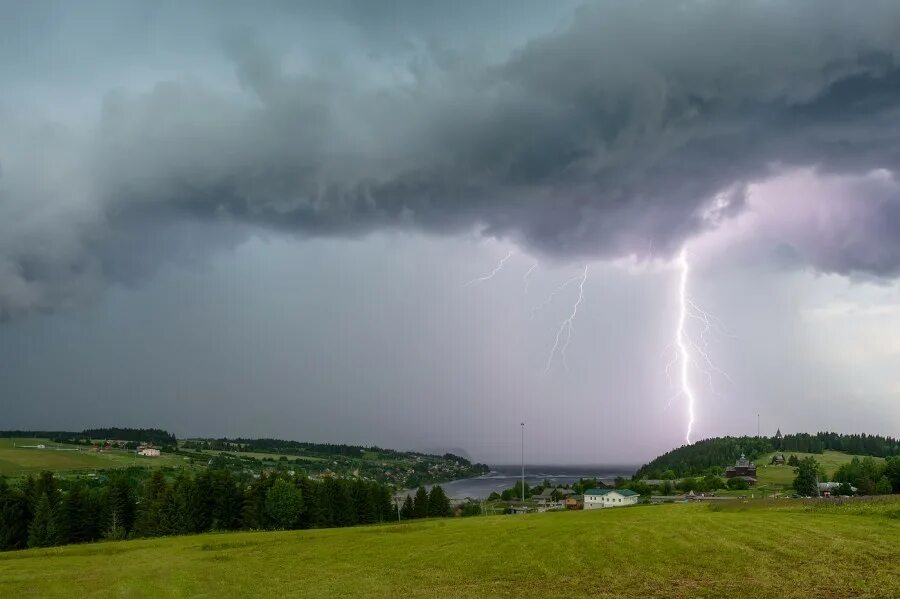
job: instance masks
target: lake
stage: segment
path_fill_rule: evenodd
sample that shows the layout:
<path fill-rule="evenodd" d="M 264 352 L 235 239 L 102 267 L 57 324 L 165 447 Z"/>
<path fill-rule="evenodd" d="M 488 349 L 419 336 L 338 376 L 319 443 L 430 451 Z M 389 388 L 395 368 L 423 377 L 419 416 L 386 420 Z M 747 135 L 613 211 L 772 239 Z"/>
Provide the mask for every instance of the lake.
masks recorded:
<path fill-rule="evenodd" d="M 625 465 L 569 466 L 561 465 L 550 465 L 546 466 L 525 466 L 525 480 L 530 487 L 547 480 L 560 485 L 571 484 L 582 478 L 597 478 L 610 483 L 618 476 L 629 477 L 636 471 L 639 466 Z M 480 477 L 457 480 L 440 484 L 450 498 L 459 499 L 467 497 L 475 499 L 485 499 L 493 492 L 501 492 L 506 489 L 511 488 L 521 479 L 521 466 L 493 466 L 491 472 Z"/>

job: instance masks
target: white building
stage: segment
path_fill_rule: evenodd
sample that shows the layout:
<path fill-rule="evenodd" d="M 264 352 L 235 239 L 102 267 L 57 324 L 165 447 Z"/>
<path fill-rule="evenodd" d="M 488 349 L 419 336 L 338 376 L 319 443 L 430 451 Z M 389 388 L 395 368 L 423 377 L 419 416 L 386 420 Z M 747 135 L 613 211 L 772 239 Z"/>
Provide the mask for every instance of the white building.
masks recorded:
<path fill-rule="evenodd" d="M 160 457 L 160 450 L 156 448 L 148 447 L 143 447 L 138 449 L 138 455 L 149 457 Z"/>
<path fill-rule="evenodd" d="M 584 492 L 584 510 L 612 507 L 619 507 L 638 504 L 639 494 L 629 489 L 589 489 Z"/>

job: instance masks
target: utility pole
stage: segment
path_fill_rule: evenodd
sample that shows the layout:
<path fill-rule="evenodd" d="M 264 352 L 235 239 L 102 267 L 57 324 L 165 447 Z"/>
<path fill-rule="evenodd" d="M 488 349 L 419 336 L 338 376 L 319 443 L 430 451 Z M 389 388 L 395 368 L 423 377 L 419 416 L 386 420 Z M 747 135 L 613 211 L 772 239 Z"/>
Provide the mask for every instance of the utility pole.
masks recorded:
<path fill-rule="evenodd" d="M 525 462 L 524 458 L 525 444 L 525 423 L 521 421 L 521 461 L 522 467 L 521 472 L 522 498 L 523 506 L 524 508 L 525 496 Z"/>
<path fill-rule="evenodd" d="M 760 415 L 758 412 L 757 417 L 757 438 L 761 437 L 760 436 Z"/>

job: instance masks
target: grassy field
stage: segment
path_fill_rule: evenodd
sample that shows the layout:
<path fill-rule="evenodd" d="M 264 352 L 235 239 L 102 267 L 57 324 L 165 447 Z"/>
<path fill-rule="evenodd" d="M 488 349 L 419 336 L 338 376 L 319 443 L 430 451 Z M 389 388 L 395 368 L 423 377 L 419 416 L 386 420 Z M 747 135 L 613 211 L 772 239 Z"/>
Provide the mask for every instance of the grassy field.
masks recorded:
<path fill-rule="evenodd" d="M 757 461 L 757 478 L 759 486 L 766 485 L 772 487 L 790 487 L 795 477 L 794 467 L 787 465 L 769 465 L 773 454 L 766 454 Z M 796 455 L 799 460 L 807 457 L 812 457 L 824 467 L 830 478 L 841 464 L 849 463 L 855 457 L 862 457 L 834 451 L 825 451 L 821 454 L 812 454 L 797 452 L 783 452 L 786 460 L 792 455 Z M 872 458 L 878 461 L 883 461 L 883 458 Z"/>
<path fill-rule="evenodd" d="M 676 504 L 604 510 L 441 520 L 329 530 L 217 534 L 75 546 L 0 554 L 0 597 L 239 597 L 243 596 L 457 598 L 482 597 L 833 597 L 899 597 L 900 585 L 900 497 L 888 502 L 813 509 L 788 500 L 717 505 Z"/>
<path fill-rule="evenodd" d="M 0 438 L 0 475 L 17 476 L 35 473 L 45 470 L 56 472 L 86 471 L 124 467 L 137 465 L 155 467 L 178 465 L 185 463 L 181 457 L 164 455 L 157 458 L 150 458 L 139 456 L 132 452 L 120 451 L 112 451 L 101 453 L 92 453 L 82 446 L 59 446 L 79 449 L 76 451 L 57 451 L 49 448 L 57 446 L 47 439 L 25 438 Z M 47 449 L 26 448 L 20 446 L 45 444 Z"/>

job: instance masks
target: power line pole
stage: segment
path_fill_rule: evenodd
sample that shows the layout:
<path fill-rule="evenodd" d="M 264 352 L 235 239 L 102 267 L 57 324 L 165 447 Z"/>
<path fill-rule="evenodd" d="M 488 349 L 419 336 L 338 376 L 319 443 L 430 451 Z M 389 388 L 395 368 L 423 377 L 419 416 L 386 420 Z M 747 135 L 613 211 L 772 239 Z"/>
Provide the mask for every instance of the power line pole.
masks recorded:
<path fill-rule="evenodd" d="M 521 472 L 522 498 L 523 506 L 524 508 L 525 496 L 525 463 L 524 459 L 525 443 L 525 423 L 521 421 L 521 462 L 522 466 Z"/>
<path fill-rule="evenodd" d="M 758 419 L 757 425 L 758 423 L 757 430 L 757 435 L 758 439 L 761 435 L 760 434 L 760 415 L 758 412 L 757 417 L 757 421 Z"/>

